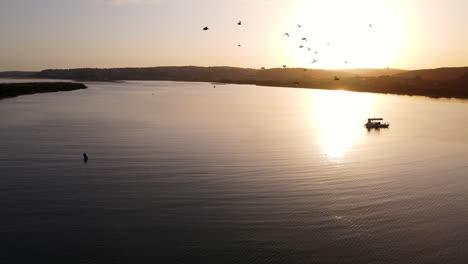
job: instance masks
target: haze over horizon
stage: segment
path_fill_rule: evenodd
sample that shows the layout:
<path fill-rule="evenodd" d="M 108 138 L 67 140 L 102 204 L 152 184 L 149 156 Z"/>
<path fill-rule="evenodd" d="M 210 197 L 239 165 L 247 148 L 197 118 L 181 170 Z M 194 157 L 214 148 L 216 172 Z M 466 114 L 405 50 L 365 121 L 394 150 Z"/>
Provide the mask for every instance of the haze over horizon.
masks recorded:
<path fill-rule="evenodd" d="M 466 66 L 468 61 L 468 17 L 464 14 L 468 8 L 468 0 L 429 1 L 417 0 L 358 0 L 354 1 L 334 0 L 329 1 L 319 0 L 250 0 L 226 1 L 204 0 L 196 1 L 166 0 L 5 0 L 0 3 L 0 31 L 2 38 L 0 45 L 0 71 L 21 70 L 39 70 L 51 68 L 70 68 L 93 67 L 105 68 L 122 67 L 180 66 L 185 65 L 207 66 L 264 67 L 300 67 L 329 69 L 360 68 L 390 68 L 412 69 Z M 205 32 L 201 29 L 206 26 L 211 28 Z M 318 63 L 311 64 L 312 59 L 317 59 Z M 290 34 L 289 38 L 283 35 L 286 31 Z M 236 25 L 240 19 L 243 25 Z M 307 42 L 300 40 L 307 37 Z"/>

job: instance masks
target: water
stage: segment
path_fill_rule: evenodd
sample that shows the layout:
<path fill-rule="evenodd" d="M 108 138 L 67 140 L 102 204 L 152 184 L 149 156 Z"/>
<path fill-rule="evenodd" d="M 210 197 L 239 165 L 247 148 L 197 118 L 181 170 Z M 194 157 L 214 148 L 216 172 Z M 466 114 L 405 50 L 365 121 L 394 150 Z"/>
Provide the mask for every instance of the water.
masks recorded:
<path fill-rule="evenodd" d="M 0 101 L 0 243 L 2 251 L 0 263 L 464 263 L 468 257 L 468 101 L 334 91 L 230 85 L 213 86 L 206 83 L 148 82 L 124 82 L 120 83 L 87 83 L 89 90 L 29 95 Z M 367 117 L 382 116 L 392 124 L 389 129 L 367 131 L 363 126 Z M 82 159 L 82 152 L 87 152 L 90 158 L 86 164 Z"/>

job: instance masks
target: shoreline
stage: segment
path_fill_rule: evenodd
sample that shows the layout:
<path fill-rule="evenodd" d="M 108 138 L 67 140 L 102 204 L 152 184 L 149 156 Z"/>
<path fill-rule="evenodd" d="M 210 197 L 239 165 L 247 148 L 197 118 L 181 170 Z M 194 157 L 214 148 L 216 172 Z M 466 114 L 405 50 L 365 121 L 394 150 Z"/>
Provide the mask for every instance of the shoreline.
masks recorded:
<path fill-rule="evenodd" d="M 28 95 L 40 93 L 45 93 L 65 91 L 70 91 L 82 89 L 87 89 L 86 85 L 82 83 L 66 82 L 32 82 L 30 83 L 27 82 L 23 83 L 0 83 L 0 100 L 2 99 L 11 98 L 23 95 Z"/>
<path fill-rule="evenodd" d="M 289 84 L 285 83 L 256 82 L 255 82 L 222 81 L 218 84 L 228 84 L 251 85 L 261 86 L 266 87 L 270 86 L 271 87 L 292 88 L 307 89 L 328 90 L 356 92 L 365 93 L 371 93 L 392 95 L 413 96 L 420 96 L 437 99 L 439 98 L 468 100 L 468 91 L 464 92 L 458 93 L 458 91 L 435 91 L 431 90 L 427 91 L 418 91 L 402 88 L 399 90 L 383 89 L 379 90 L 375 89 L 370 89 L 364 86 L 361 88 L 350 87 L 344 82 L 337 81 L 337 84 L 332 84 L 328 82 L 310 85 L 304 84 L 306 85 L 296 85 L 293 83 Z M 218 83 L 217 81 L 212 83 Z"/>
<path fill-rule="evenodd" d="M 134 81 L 163 81 L 186 82 L 205 82 L 218 85 L 227 84 L 252 85 L 267 87 L 268 86 L 274 87 L 291 88 L 328 90 L 341 90 L 355 92 L 374 93 L 383 94 L 413 96 L 422 96 L 432 98 L 439 98 L 468 99 L 468 74 L 459 79 L 438 81 L 419 78 L 406 78 L 391 76 L 365 77 L 345 77 L 338 80 L 323 79 L 311 80 L 310 79 L 302 82 L 292 82 L 288 80 L 235 80 L 229 79 L 219 80 L 196 80 L 189 78 L 178 78 L 142 79 L 138 78 L 118 79 L 110 79 L 76 78 L 70 79 L 79 82 L 111 82 Z M 23 80 L 34 79 L 52 79 L 51 76 L 45 77 L 36 75 L 33 77 L 14 78 Z M 52 84 L 57 82 L 36 82 L 35 84 L 42 84 L 47 83 Z M 60 90 L 45 91 L 46 92 L 67 91 L 69 89 Z M 14 96 L 3 97 L 0 90 L 0 99 Z M 30 84 L 28 83 L 11 83 L 14 84 Z M 77 84 L 77 83 L 65 82 L 70 84 Z M 41 93 L 41 91 L 33 92 L 34 93 Z M 84 88 L 75 88 L 74 90 Z M 33 94 L 29 92 L 27 94 Z"/>
<path fill-rule="evenodd" d="M 359 92 L 366 92 L 388 94 L 424 96 L 435 98 L 453 98 L 468 99 L 468 67 L 441 68 L 409 71 L 397 69 L 349 69 L 335 70 L 292 68 L 280 68 L 260 69 L 229 67 L 169 66 L 163 67 L 127 68 L 111 68 L 51 69 L 38 72 L 34 77 L 54 79 L 67 79 L 83 81 L 153 80 L 220 83 L 245 84 L 280 87 L 292 87 L 314 89 L 343 90 Z"/>

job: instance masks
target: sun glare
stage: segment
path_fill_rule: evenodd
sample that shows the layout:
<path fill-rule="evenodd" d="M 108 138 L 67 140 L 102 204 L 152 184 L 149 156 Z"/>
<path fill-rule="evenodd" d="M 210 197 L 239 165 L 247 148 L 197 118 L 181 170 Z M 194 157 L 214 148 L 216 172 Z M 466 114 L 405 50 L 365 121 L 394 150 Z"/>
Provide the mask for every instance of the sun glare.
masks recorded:
<path fill-rule="evenodd" d="M 332 69 L 359 68 L 381 68 L 394 66 L 402 41 L 402 26 L 401 22 L 402 12 L 398 7 L 397 1 L 383 0 L 367 0 L 349 1 L 337 0 L 323 1 L 305 0 L 296 7 L 296 11 L 288 19 L 291 25 L 290 38 L 284 39 L 287 43 L 283 47 L 292 66 L 297 67 Z M 307 41 L 300 41 L 305 37 Z M 311 63 L 315 59 L 318 63 Z"/>
<path fill-rule="evenodd" d="M 320 145 L 324 154 L 329 158 L 333 160 L 338 160 L 343 157 L 350 147 L 357 143 L 363 134 L 363 125 L 366 121 L 362 119 L 373 113 L 374 97 L 372 94 L 341 91 L 332 91 L 316 90 L 310 98 L 310 108 L 308 110 L 319 134 Z"/>

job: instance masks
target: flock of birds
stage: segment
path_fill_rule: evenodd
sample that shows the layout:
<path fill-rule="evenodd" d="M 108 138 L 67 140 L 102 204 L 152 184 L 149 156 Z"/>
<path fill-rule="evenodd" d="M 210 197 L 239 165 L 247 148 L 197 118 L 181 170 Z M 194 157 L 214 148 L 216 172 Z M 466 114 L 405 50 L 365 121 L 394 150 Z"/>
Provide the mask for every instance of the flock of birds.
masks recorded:
<path fill-rule="evenodd" d="M 83 160 L 85 163 L 87 162 L 89 158 L 87 154 L 88 153 L 83 153 Z M 304 37 L 300 39 L 302 40 L 301 41 L 305 42 L 309 42 L 308 41 L 306 37 Z M 203 27 L 203 31 L 206 31 L 210 29 L 208 26 L 204 26 L 206 27 Z M 237 23 L 238 26 L 242 26 L 242 22 L 240 19 Z M 311 63 L 314 64 L 319 62 L 314 58 Z M 290 36 L 290 34 L 286 32 L 283 35 L 289 38 Z M 299 47 L 300 49 L 304 48 L 304 44 L 301 43 Z M 334 78 L 335 81 L 337 81 L 341 79 L 336 76 Z M 297 82 L 294 82 L 294 85 L 298 86 L 301 83 Z M 307 47 L 307 51 L 311 51 L 311 47 Z M 301 28 L 302 26 L 303 25 L 297 24 L 298 28 Z M 314 54 L 318 54 L 318 52 L 314 50 Z M 283 65 L 283 68 L 286 68 L 287 66 L 288 65 Z M 236 46 L 241 47 L 241 43 Z M 369 24 L 369 27 L 372 27 L 372 24 Z M 327 46 L 331 45 L 329 44 L 331 43 L 327 43 Z M 308 69 L 304 69 L 305 72 Z M 213 86 L 213 88 L 216 88 L 216 86 Z M 348 63 L 346 60 L 345 63 Z M 265 69 L 263 66 L 262 69 Z"/>
<path fill-rule="evenodd" d="M 304 48 L 304 42 L 309 42 L 308 41 L 306 37 L 302 37 L 301 40 L 302 42 L 299 47 L 300 49 Z M 89 158 L 87 154 L 88 153 L 83 153 L 83 160 L 85 163 L 87 162 Z M 208 26 L 204 26 L 206 27 L 203 27 L 203 31 L 206 31 L 210 29 Z M 237 23 L 238 26 L 242 26 L 242 22 L 240 19 Z M 319 62 L 314 58 L 311 63 L 314 64 Z M 286 32 L 286 33 L 283 34 L 283 36 L 290 37 L 290 34 Z M 335 82 L 336 81 L 340 80 L 340 78 L 336 76 L 334 78 Z M 294 82 L 294 85 L 298 86 L 301 83 L 297 82 Z M 307 47 L 307 51 L 311 51 L 311 47 Z M 301 28 L 302 26 L 303 25 L 297 24 L 298 28 Z M 318 52 L 314 50 L 314 54 L 318 54 Z M 286 68 L 287 66 L 288 65 L 283 65 L 283 68 Z M 241 43 L 236 46 L 241 47 Z M 372 27 L 372 24 L 369 24 L 369 27 Z M 327 43 L 327 46 L 331 45 L 329 44 L 331 43 Z M 215 84 L 212 88 L 216 88 Z M 345 63 L 348 63 L 348 61 L 345 61 Z M 305 72 L 308 69 L 304 69 Z M 265 69 L 263 66 L 262 69 Z"/>
<path fill-rule="evenodd" d="M 306 43 L 304 42 L 308 42 L 308 39 L 306 37 L 302 37 L 301 39 L 302 43 L 297 47 L 301 49 L 305 48 L 304 44 Z M 314 57 L 311 62 L 311 64 L 313 64 L 318 63 L 318 62 Z M 237 23 L 238 27 L 242 25 L 242 21 L 240 19 Z M 290 34 L 287 32 L 282 35 L 290 38 Z M 203 29 L 203 31 L 206 31 L 210 29 L 207 25 Z M 301 28 L 302 26 L 301 24 L 297 24 L 298 28 Z M 313 50 L 309 47 L 307 47 L 307 50 L 309 51 Z M 340 80 L 339 78 L 335 76 L 334 80 Z M 318 51 L 314 51 L 313 53 L 318 55 Z M 325 45 L 330 46 L 330 44 L 328 41 Z M 348 62 L 346 59 L 343 63 L 348 64 Z M 374 26 L 371 24 L 369 24 L 369 27 L 371 28 Z M 284 69 L 285 67 L 286 69 L 287 65 L 282 65 Z M 241 47 L 241 43 L 236 46 Z M 308 69 L 304 69 L 305 72 Z M 264 67 L 261 68 L 264 69 Z"/>

